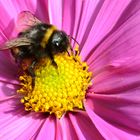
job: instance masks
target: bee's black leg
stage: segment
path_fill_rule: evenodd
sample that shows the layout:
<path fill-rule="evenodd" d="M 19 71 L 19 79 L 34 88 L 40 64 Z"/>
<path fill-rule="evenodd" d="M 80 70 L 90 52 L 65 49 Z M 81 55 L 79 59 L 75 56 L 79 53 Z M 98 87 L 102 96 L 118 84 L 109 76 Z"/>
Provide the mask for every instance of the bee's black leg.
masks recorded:
<path fill-rule="evenodd" d="M 35 74 L 33 69 L 34 69 L 36 62 L 37 61 L 33 61 L 31 65 L 29 66 L 28 70 L 29 74 L 33 77 L 35 77 Z"/>
<path fill-rule="evenodd" d="M 28 70 L 29 73 L 32 77 L 32 85 L 34 88 L 35 82 L 35 77 L 34 68 L 37 62 L 35 59 L 29 67 Z"/>
<path fill-rule="evenodd" d="M 52 54 L 49 55 L 52 62 L 52 65 L 56 68 L 58 68 L 57 64 L 54 60 L 54 58 Z"/>
<path fill-rule="evenodd" d="M 52 65 L 56 68 L 58 68 L 57 64 L 53 59 L 52 61 Z"/>

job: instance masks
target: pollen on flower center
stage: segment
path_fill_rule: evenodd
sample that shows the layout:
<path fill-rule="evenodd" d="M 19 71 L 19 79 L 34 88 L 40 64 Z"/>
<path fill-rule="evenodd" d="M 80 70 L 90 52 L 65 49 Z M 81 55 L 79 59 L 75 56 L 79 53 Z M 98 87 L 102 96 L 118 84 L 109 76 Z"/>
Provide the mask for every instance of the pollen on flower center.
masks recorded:
<path fill-rule="evenodd" d="M 54 67 L 49 59 L 45 59 L 40 62 L 39 63 L 35 68 L 35 84 L 33 88 L 32 85 L 32 79 L 30 75 L 24 74 L 19 78 L 21 82 L 22 87 L 17 91 L 23 96 L 21 100 L 21 101 L 25 106 L 25 110 L 29 111 L 42 112 L 49 112 L 50 114 L 54 113 L 59 119 L 65 112 L 69 111 L 73 111 L 76 108 L 83 109 L 83 101 L 85 98 L 86 91 L 89 86 L 91 83 L 91 72 L 88 72 L 88 67 L 86 63 L 81 62 L 78 52 L 79 51 L 75 51 L 75 53 L 70 55 L 63 53 L 60 54 L 55 56 L 54 59 L 57 64 L 58 68 Z"/>

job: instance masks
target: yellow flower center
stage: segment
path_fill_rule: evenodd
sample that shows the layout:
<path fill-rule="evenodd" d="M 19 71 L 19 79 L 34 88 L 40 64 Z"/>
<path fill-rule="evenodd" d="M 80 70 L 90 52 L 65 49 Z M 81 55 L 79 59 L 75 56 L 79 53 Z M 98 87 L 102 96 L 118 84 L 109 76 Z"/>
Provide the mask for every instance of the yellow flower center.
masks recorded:
<path fill-rule="evenodd" d="M 19 78 L 21 82 L 22 87 L 17 92 L 21 94 L 22 96 L 21 103 L 23 103 L 25 107 L 25 110 L 29 111 L 42 112 L 48 112 L 51 114 L 53 113 L 59 118 L 65 113 L 68 111 L 72 111 L 75 109 L 83 109 L 83 101 L 85 98 L 86 91 L 89 86 L 90 84 L 91 86 L 91 77 L 92 73 L 88 71 L 88 67 L 86 63 L 82 62 L 81 62 L 78 49 L 70 55 L 66 53 L 62 53 L 54 56 L 54 59 L 58 67 L 54 67 L 49 59 L 44 59 L 36 65 L 35 69 L 34 70 L 36 76 L 35 77 L 34 85 L 32 88 L 32 78 L 30 75 L 24 74 Z"/>

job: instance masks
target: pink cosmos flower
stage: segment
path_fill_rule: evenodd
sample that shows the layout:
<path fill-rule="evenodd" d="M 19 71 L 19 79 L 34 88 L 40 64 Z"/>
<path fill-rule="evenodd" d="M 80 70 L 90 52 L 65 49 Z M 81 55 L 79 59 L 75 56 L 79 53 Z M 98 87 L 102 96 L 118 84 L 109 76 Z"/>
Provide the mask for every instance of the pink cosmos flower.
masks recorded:
<path fill-rule="evenodd" d="M 1 43 L 6 41 L 16 35 L 16 32 L 13 32 L 17 15 L 22 11 L 31 11 L 37 17 L 44 22 L 53 24 L 75 38 L 80 43 L 80 53 L 82 60 L 88 63 L 90 71 L 93 71 L 93 85 L 87 92 L 86 100 L 84 103 L 85 111 L 69 112 L 60 119 L 58 119 L 52 115 L 46 117 L 37 113 L 31 112 L 33 113 L 26 112 L 16 95 L 16 91 L 19 87 L 18 82 L 16 77 L 18 69 L 15 64 L 11 64 L 9 53 L 5 52 L 0 52 L 0 140 L 16 139 L 21 140 L 33 139 L 44 140 L 44 139 L 51 140 L 55 139 L 58 140 L 104 140 L 135 140 L 140 139 L 140 51 L 140 0 L 59 0 L 35 1 L 27 0 L 21 1 L 17 0 L 9 1 L 0 0 L 0 29 L 1 35 L 0 39 Z M 90 93 L 94 91 L 94 95 Z"/>

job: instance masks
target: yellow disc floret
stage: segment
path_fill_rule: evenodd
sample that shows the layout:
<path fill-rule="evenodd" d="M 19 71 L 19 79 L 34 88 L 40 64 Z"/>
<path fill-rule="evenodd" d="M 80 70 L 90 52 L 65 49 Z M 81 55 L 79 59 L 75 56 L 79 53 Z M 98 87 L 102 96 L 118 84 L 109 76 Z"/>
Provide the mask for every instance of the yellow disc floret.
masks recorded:
<path fill-rule="evenodd" d="M 23 96 L 21 100 L 21 101 L 25 106 L 25 110 L 29 111 L 42 112 L 49 112 L 50 114 L 54 113 L 59 119 L 65 112 L 69 111 L 73 111 L 76 108 L 83 109 L 83 101 L 85 98 L 86 91 L 89 86 L 91 83 L 91 72 L 88 72 L 88 67 L 86 63 L 81 62 L 79 55 L 78 50 L 76 51 L 70 55 L 66 53 L 62 53 L 54 56 L 54 59 L 58 67 L 53 66 L 51 61 L 48 59 L 44 59 L 39 62 L 35 68 L 35 79 L 33 88 L 32 86 L 32 78 L 30 75 L 24 74 L 20 77 L 20 79 L 22 87 L 17 91 Z"/>

